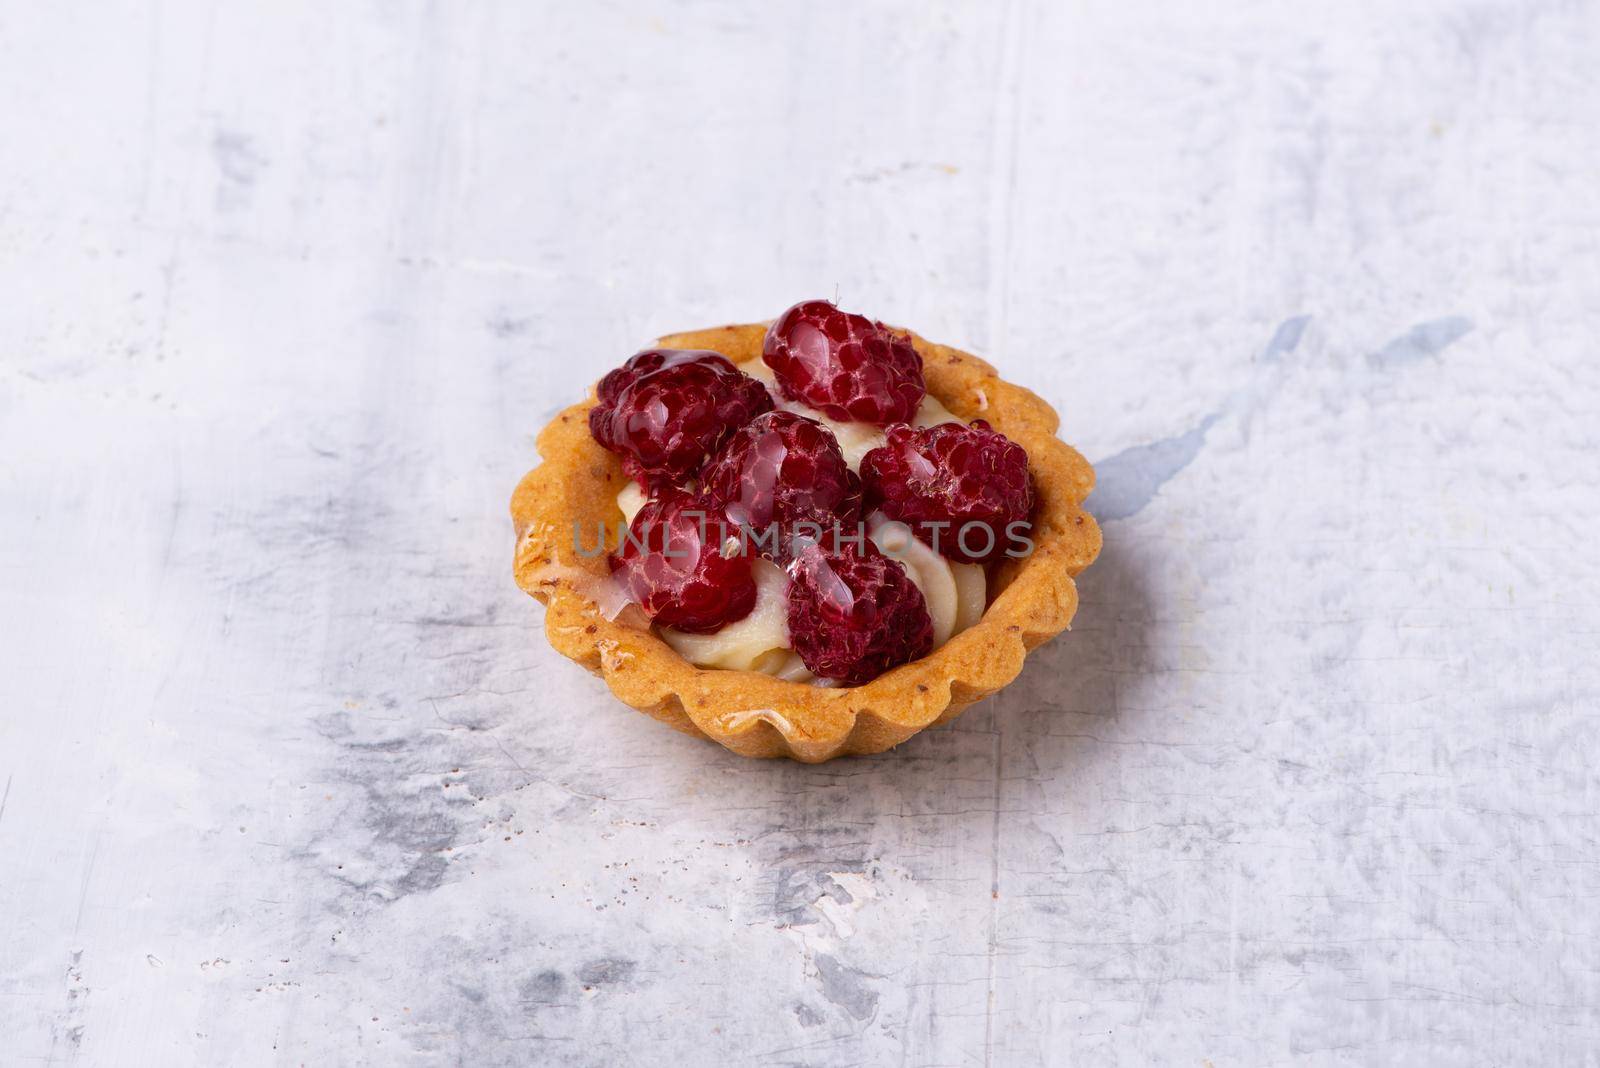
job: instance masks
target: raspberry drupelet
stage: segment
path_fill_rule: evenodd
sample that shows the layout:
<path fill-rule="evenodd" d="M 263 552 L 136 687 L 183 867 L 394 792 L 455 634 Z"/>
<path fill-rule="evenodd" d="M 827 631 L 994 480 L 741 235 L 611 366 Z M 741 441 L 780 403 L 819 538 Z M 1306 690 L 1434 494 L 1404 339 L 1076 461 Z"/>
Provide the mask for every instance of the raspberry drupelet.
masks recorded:
<path fill-rule="evenodd" d="M 795 304 L 774 321 L 763 340 L 763 359 L 772 370 L 784 396 L 812 407 L 836 420 L 865 422 L 882 426 L 912 420 L 926 392 L 921 359 L 909 340 L 867 317 L 843 312 L 827 301 L 815 300 Z"/>
<path fill-rule="evenodd" d="M 1033 506 L 1027 452 L 980 419 L 970 425 L 944 424 L 923 428 L 892 426 L 887 433 L 887 444 L 866 454 L 860 466 L 864 512 L 881 511 L 890 519 L 907 524 L 919 539 L 939 550 L 945 557 L 967 563 L 987 563 L 1001 558 L 1012 544 L 1013 524 L 1026 524 Z"/>
<path fill-rule="evenodd" d="M 726 357 L 710 351 L 651 349 L 638 353 L 602 379 L 597 389 L 598 402 L 589 415 L 591 435 L 605 448 L 622 456 L 629 474 L 648 488 L 683 482 L 693 477 L 707 459 L 734 430 L 773 407 L 770 395 L 761 383 L 740 371 Z"/>
<path fill-rule="evenodd" d="M 863 684 L 892 668 L 926 655 L 933 647 L 933 625 L 922 594 L 900 563 L 885 556 L 869 543 L 864 548 L 850 543 L 834 549 L 822 544 L 806 548 L 790 566 L 787 619 L 792 646 L 809 669 L 819 677 L 851 685 Z"/>
<path fill-rule="evenodd" d="M 785 526 L 801 521 L 854 525 L 859 518 L 860 482 L 849 469 L 834 435 L 818 421 L 785 410 L 765 413 L 731 435 L 719 453 L 707 464 L 700 477 L 704 490 L 733 523 L 760 531 L 774 524 Z"/>
<path fill-rule="evenodd" d="M 747 616 L 755 606 L 757 590 L 748 557 L 724 554 L 732 532 L 707 497 L 669 488 L 647 502 L 636 515 L 617 553 L 609 557 L 611 572 L 654 623 L 693 633 L 712 633 Z"/>

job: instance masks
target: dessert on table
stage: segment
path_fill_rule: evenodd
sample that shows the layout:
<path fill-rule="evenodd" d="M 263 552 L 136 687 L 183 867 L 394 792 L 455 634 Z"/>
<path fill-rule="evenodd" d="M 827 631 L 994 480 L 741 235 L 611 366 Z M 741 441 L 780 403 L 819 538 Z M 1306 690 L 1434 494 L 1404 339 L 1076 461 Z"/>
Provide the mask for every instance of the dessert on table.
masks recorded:
<path fill-rule="evenodd" d="M 546 632 L 554 648 L 602 676 L 619 699 L 685 732 L 706 736 L 741 754 L 813 761 L 886 749 L 997 691 L 1016 676 L 1028 651 L 1068 627 L 1078 604 L 1074 579 L 1099 553 L 1100 530 L 1081 506 L 1094 483 L 1090 464 L 1055 436 L 1058 420 L 1050 406 L 975 357 L 815 299 L 794 305 L 771 323 L 722 327 L 665 337 L 601 377 L 591 398 L 562 412 L 538 437 L 543 464 L 525 476 L 512 499 L 518 584 L 547 605 Z"/>

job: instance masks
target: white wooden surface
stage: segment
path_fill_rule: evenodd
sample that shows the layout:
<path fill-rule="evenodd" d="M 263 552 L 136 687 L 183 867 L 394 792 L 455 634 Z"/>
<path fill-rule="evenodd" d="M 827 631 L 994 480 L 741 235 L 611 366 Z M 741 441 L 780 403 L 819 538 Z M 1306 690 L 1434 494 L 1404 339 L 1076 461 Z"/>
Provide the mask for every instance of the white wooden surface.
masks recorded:
<path fill-rule="evenodd" d="M 1597 416 L 1600 412 L 1600 10 L 1594 2 L 886 4 L 25 4 L 0 7 L 0 1064 L 1595 1064 L 1600 1043 L 1600 712 Z M 1064 412 L 1064 435 L 1101 466 L 1105 554 L 1084 579 L 1080 622 L 1000 698 L 889 755 L 814 768 L 745 762 L 630 713 L 543 643 L 540 609 L 511 585 L 506 501 L 547 415 L 659 332 L 771 316 L 795 298 L 836 294 L 841 302 L 984 354 Z"/>

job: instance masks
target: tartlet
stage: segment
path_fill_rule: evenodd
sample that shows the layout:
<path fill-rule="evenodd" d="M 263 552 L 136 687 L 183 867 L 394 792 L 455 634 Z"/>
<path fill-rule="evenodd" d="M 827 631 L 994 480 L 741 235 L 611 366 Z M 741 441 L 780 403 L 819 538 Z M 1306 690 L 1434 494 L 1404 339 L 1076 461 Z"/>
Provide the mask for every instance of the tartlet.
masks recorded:
<path fill-rule="evenodd" d="M 619 700 L 685 733 L 706 737 L 745 757 L 789 757 L 806 763 L 884 751 L 999 691 L 1020 673 L 1026 653 L 1069 627 L 1079 601 L 1074 578 L 1096 558 L 1101 542 L 1099 527 L 1082 506 L 1094 483 L 1093 468 L 1078 452 L 1054 436 L 1060 421 L 1052 408 L 1029 390 L 1003 381 L 991 365 L 969 354 L 899 330 L 921 356 L 927 392 L 962 420 L 982 420 L 1026 450 L 1034 497 L 1031 555 L 1004 561 L 990 569 L 987 608 L 979 621 L 924 656 L 857 686 L 826 687 L 782 680 L 759 672 L 696 667 L 652 631 L 642 613 L 616 601 L 605 555 L 582 555 L 574 545 L 575 529 L 614 528 L 623 518 L 617 494 L 630 480 L 619 458 L 596 443 L 588 426 L 596 395 L 561 412 L 537 437 L 542 464 L 523 477 L 510 500 L 516 536 L 514 572 L 518 585 L 546 605 L 546 634 L 553 648 L 602 677 Z M 667 336 L 656 342 L 663 349 L 711 350 L 742 367 L 760 363 L 768 323 L 716 327 Z"/>

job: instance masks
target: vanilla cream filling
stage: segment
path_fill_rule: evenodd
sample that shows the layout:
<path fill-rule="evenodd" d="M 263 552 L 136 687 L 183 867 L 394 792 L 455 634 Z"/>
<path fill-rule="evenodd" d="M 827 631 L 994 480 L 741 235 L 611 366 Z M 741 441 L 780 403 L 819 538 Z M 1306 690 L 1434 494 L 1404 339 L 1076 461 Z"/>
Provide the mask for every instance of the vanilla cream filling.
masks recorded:
<path fill-rule="evenodd" d="M 692 634 L 664 627 L 659 628 L 663 640 L 688 661 L 702 667 L 757 671 L 794 681 L 809 681 L 812 677 L 797 654 L 792 652 L 787 625 L 786 573 L 766 559 L 755 559 L 751 566 L 757 589 L 756 605 L 749 615 L 710 634 Z"/>
<path fill-rule="evenodd" d="M 711 634 L 694 634 L 658 626 L 662 639 L 685 659 L 699 667 L 757 671 L 795 683 L 816 681 L 792 648 L 787 627 L 787 574 L 769 560 L 755 559 L 751 566 L 758 593 L 750 615 Z M 986 576 L 982 565 L 954 563 L 915 538 L 907 527 L 876 513 L 868 519 L 869 538 L 887 555 L 900 562 L 923 595 L 933 626 L 934 649 L 979 621 L 987 606 Z M 821 421 L 835 434 L 849 468 L 855 471 L 865 453 L 886 443 L 884 428 L 868 423 L 834 421 L 814 409 L 781 397 L 771 369 L 759 358 L 739 366 L 741 370 L 766 384 L 777 407 Z M 920 427 L 962 421 L 929 394 L 915 415 L 914 424 Z M 630 479 L 617 495 L 617 505 L 629 524 L 648 498 L 642 488 Z"/>
<path fill-rule="evenodd" d="M 949 560 L 913 536 L 907 525 L 889 520 L 878 512 L 868 519 L 869 536 L 884 554 L 900 562 L 913 582 L 922 593 L 933 625 L 935 649 L 955 634 L 977 622 L 986 608 L 986 578 L 982 565 L 957 563 Z"/>
<path fill-rule="evenodd" d="M 639 484 L 629 479 L 617 496 L 617 504 L 624 517 L 624 521 L 631 526 L 635 516 L 647 501 L 647 495 Z"/>

